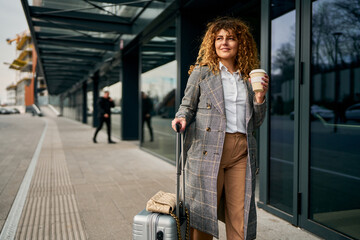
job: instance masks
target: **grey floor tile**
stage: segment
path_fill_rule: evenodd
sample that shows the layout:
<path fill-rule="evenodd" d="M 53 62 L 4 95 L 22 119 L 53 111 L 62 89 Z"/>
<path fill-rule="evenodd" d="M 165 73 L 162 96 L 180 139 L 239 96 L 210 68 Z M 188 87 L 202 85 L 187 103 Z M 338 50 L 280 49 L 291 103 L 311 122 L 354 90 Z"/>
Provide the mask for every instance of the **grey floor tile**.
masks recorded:
<path fill-rule="evenodd" d="M 78 207 L 78 212 L 88 240 L 107 239 L 131 239 L 133 217 L 145 207 L 148 199 L 160 190 L 171 192 L 175 192 L 175 167 L 164 161 L 139 149 L 137 142 L 131 141 L 120 141 L 116 144 L 110 145 L 106 143 L 106 135 L 103 131 L 99 133 L 99 144 L 93 144 L 91 139 L 95 129 L 75 121 L 64 118 L 55 118 L 51 116 L 46 116 L 49 120 L 53 121 L 58 133 L 57 137 L 53 136 L 53 145 L 45 142 L 41 153 L 43 157 L 50 158 L 55 153 L 56 157 L 65 161 L 71 185 Z M 0 162 L 0 229 L 4 223 L 8 211 L 16 194 L 15 190 L 21 182 L 33 153 L 44 125 L 42 120 L 38 118 L 22 117 L 11 122 L 0 118 L 0 130 L 9 125 L 15 127 L 28 120 L 32 129 L 21 126 L 16 134 L 9 139 L 13 142 L 18 141 L 18 132 L 25 132 L 22 151 L 16 154 L 11 153 Z M 275 240 L 296 239 L 309 240 L 321 239 L 293 226 L 285 221 L 274 216 L 261 209 L 258 209 L 258 239 Z M 225 225 L 220 223 L 220 239 L 225 240 Z M 0 138 L 0 144 L 10 145 Z M 26 161 L 22 160 L 25 156 L 30 158 Z M 0 155 L 5 153 L 0 148 Z M 3 172 L 4 167 L 9 171 Z M 40 231 L 43 225 L 39 224 Z"/>

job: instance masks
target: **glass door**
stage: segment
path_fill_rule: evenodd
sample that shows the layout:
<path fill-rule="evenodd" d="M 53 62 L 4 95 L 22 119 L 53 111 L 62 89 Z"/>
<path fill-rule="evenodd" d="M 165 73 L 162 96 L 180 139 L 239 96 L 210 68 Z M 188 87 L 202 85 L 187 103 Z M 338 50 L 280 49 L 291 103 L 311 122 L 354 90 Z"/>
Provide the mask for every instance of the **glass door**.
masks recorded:
<path fill-rule="evenodd" d="M 264 208 L 297 226 L 304 228 L 326 239 L 360 239 L 360 91 L 360 0 L 268 0 L 264 5 L 269 13 L 270 25 L 264 21 L 263 29 L 270 29 L 269 34 L 270 46 L 264 41 L 262 47 L 269 48 L 269 70 L 271 81 L 269 96 L 269 119 L 267 129 L 268 150 L 267 161 L 266 182 L 261 186 L 267 190 L 261 198 L 267 203 Z"/>
<path fill-rule="evenodd" d="M 319 0 L 311 2 L 311 44 L 309 84 L 309 110 L 309 145 L 308 168 L 303 170 L 302 176 L 308 178 L 307 219 L 315 225 L 319 225 L 335 231 L 345 239 L 360 239 L 360 92 L 360 1 L 347 0 Z M 305 47 L 303 51 L 308 51 Z"/>
<path fill-rule="evenodd" d="M 280 0 L 270 0 L 270 7 L 271 29 L 271 47 L 270 90 L 269 97 L 270 107 L 269 114 L 270 118 L 269 125 L 269 166 L 268 179 L 269 183 L 268 200 L 268 204 L 279 210 L 292 221 L 294 213 L 294 191 L 298 191 L 294 187 L 294 139 L 295 133 L 294 114 L 294 93 L 295 65 L 296 13 L 294 1 Z"/>

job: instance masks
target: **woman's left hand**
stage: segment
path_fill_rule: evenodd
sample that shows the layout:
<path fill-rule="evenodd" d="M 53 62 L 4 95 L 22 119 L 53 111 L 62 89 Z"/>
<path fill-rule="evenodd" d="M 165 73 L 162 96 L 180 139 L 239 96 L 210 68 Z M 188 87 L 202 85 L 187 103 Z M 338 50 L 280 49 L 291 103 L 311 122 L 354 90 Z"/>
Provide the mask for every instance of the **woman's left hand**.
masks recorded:
<path fill-rule="evenodd" d="M 266 93 L 267 93 L 269 86 L 269 77 L 266 73 L 265 76 L 261 79 L 265 82 L 262 83 L 263 87 L 263 91 L 261 92 L 255 92 L 255 94 L 256 102 L 260 104 L 264 102 Z M 251 82 L 251 78 L 249 78 L 250 84 Z"/>

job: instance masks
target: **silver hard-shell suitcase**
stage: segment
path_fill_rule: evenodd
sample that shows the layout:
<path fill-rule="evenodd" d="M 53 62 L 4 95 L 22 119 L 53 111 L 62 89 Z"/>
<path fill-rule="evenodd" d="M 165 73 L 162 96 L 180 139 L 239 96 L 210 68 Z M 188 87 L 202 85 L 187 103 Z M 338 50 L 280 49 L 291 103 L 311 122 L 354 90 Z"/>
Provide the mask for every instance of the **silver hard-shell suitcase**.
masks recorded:
<path fill-rule="evenodd" d="M 176 195 L 176 215 L 180 222 L 180 228 L 181 236 L 178 236 L 178 230 L 176 221 L 173 216 L 159 213 L 155 213 L 146 211 L 145 209 L 135 216 L 133 220 L 133 240 L 169 240 L 186 239 L 186 232 L 189 231 L 187 223 L 187 217 L 184 206 L 185 206 L 185 192 L 184 188 L 185 184 L 184 170 L 184 166 L 185 162 L 182 156 L 180 164 L 180 150 L 179 148 L 181 144 L 181 149 L 183 149 L 183 134 L 180 134 L 180 125 L 177 125 L 176 152 L 176 168 L 177 172 Z M 181 202 L 180 200 L 180 175 L 182 179 L 182 191 Z"/>
<path fill-rule="evenodd" d="M 155 213 L 149 212 L 144 209 L 138 214 L 134 217 L 133 228 L 133 240 L 178 240 L 177 225 L 175 220 L 172 216 L 159 213 Z M 182 239 L 185 239 L 186 225 L 186 221 L 183 221 L 181 227 Z"/>

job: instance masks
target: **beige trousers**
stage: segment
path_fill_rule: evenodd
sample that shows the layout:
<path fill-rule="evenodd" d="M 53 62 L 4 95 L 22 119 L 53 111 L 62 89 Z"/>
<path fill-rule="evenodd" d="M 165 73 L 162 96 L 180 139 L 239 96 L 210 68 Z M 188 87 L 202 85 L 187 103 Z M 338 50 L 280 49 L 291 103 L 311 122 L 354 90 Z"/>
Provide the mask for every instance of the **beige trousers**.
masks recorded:
<path fill-rule="evenodd" d="M 220 164 L 217 182 L 217 201 L 219 206 L 220 199 L 223 193 L 225 194 L 225 214 L 226 234 L 228 240 L 244 240 L 244 210 L 245 188 L 245 179 L 247 159 L 247 139 L 245 134 L 239 133 L 226 133 L 224 143 L 222 156 Z M 191 240 L 212 240 L 212 235 L 205 233 L 191 227 Z"/>

